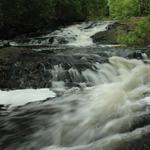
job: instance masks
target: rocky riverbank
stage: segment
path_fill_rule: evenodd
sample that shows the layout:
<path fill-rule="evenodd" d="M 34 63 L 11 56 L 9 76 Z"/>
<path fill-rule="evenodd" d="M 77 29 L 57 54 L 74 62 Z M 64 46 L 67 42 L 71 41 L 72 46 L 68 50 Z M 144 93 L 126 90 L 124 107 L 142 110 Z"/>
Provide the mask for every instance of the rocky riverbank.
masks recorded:
<path fill-rule="evenodd" d="M 146 22 L 144 17 L 133 17 L 131 18 L 127 20 L 127 19 L 123 21 L 117 21 L 113 24 L 109 25 L 106 31 L 96 33 L 96 34 L 91 37 L 95 43 L 100 44 L 124 44 L 130 46 L 136 47 L 137 46 L 147 46 L 147 48 L 150 44 L 150 42 L 146 36 L 147 35 L 148 37 L 149 32 L 148 27 L 149 29 L 148 21 Z M 127 38 L 126 36 L 127 34 Z M 147 25 L 144 25 L 145 24 Z"/>
<path fill-rule="evenodd" d="M 91 48 L 79 48 L 75 49 L 73 48 L 65 49 L 61 48 L 56 50 L 57 49 L 51 49 L 43 51 L 36 51 L 29 48 L 18 48 L 11 47 L 0 49 L 0 88 L 1 89 L 13 89 L 36 88 L 48 88 L 52 87 L 52 81 L 64 81 L 67 86 L 79 86 L 79 83 L 83 82 L 87 82 L 87 78 L 83 74 L 84 71 L 89 69 L 95 71 L 98 69 L 93 65 L 97 62 L 101 63 L 106 62 L 108 58 L 115 54 L 116 55 L 131 58 L 135 58 L 142 59 L 143 57 L 142 52 L 135 52 L 135 50 L 132 51 L 124 48 Z M 92 84 L 93 80 L 88 83 Z M 77 74 L 81 74 L 77 77 L 76 79 Z"/>
<path fill-rule="evenodd" d="M 124 33 L 128 34 L 129 32 L 133 31 L 135 28 L 140 19 L 135 18 L 130 20 L 126 20 L 126 21 L 112 21 L 112 23 L 111 23 L 107 26 L 106 30 L 103 31 L 100 31 L 90 37 L 91 37 L 94 43 L 96 43 L 96 44 L 107 44 L 110 45 L 111 44 L 117 45 L 118 44 L 123 44 L 119 42 L 118 38 L 120 35 L 121 32 L 124 32 Z M 11 41 L 22 41 L 25 42 L 33 38 L 34 39 L 34 37 L 36 38 L 36 37 L 39 37 L 37 38 L 39 41 L 38 42 L 40 42 L 40 40 L 43 40 L 42 35 L 44 36 L 44 35 L 50 34 L 50 33 L 54 33 L 52 31 L 54 30 L 54 28 L 52 28 L 50 27 L 51 30 L 48 31 L 48 30 L 45 30 L 45 31 L 43 30 L 43 31 L 38 31 L 38 32 L 28 33 L 28 34 L 21 35 L 17 37 L 14 40 L 12 39 L 12 40 L 0 40 L 0 47 L 9 47 L 14 45 L 12 45 Z M 66 35 L 63 35 L 63 32 L 62 35 L 60 33 L 64 31 L 62 29 L 65 29 L 65 28 L 61 28 L 61 27 L 67 26 L 66 28 L 70 26 L 67 26 L 67 24 L 63 26 L 60 27 L 60 26 L 58 27 L 58 25 L 57 26 L 55 26 L 55 29 L 57 29 L 60 28 L 60 31 L 62 31 L 59 33 L 60 35 L 52 35 L 52 37 L 49 38 L 49 44 L 50 42 L 54 41 L 54 38 L 56 38 L 56 37 L 61 35 L 61 37 L 58 39 L 60 44 L 66 44 L 68 41 L 66 41 L 64 38 L 66 37 L 62 37 Z M 98 21 L 92 23 L 87 27 L 87 29 L 90 28 L 92 29 L 93 25 L 96 25 L 96 23 L 98 23 Z M 150 45 L 150 43 L 147 43 L 147 45 L 144 46 L 149 46 Z M 138 43 L 138 46 L 140 46 L 140 42 Z M 142 42 L 141 45 L 143 47 Z M 76 38 L 76 37 L 73 37 L 73 38 Z M 136 45 L 133 45 L 135 47 Z M 45 38 L 46 39 L 46 37 Z"/>
<path fill-rule="evenodd" d="M 18 38 L 18 41 L 24 41 L 25 43 L 21 42 L 17 46 L 18 42 L 6 40 L 1 42 L 0 57 L 0 89 L 13 89 L 36 88 L 48 88 L 52 87 L 53 81 L 64 81 L 67 86 L 79 86 L 80 83 L 87 83 L 92 86 L 92 82 L 91 77 L 86 77 L 90 75 L 95 74 L 91 71 L 97 71 L 97 68 L 95 67 L 95 63 L 101 63 L 106 62 L 108 58 L 115 55 L 123 57 L 132 58 L 142 59 L 147 57 L 146 53 L 149 57 L 150 53 L 149 47 L 143 48 L 129 48 L 125 46 L 110 47 L 105 45 L 118 44 L 116 38 L 117 32 L 120 28 L 128 32 L 128 31 L 132 30 L 132 26 L 127 23 L 119 22 L 112 23 L 110 22 L 96 22 L 84 23 L 80 25 L 71 26 L 71 28 L 64 28 L 57 31 L 53 33 L 47 33 L 45 37 L 31 37 Z M 71 43 L 77 43 L 78 45 L 71 47 L 67 45 Z M 86 46 L 87 42 L 91 42 L 91 46 Z M 92 36 L 94 44 L 90 38 L 93 33 L 96 34 Z M 67 41 L 67 44 L 63 43 L 63 39 Z M 73 32 L 72 34 L 72 29 L 79 33 Z M 84 71 L 87 71 L 89 68 L 90 73 Z M 146 54 L 142 55 L 144 51 Z M 82 47 L 79 47 L 81 43 Z M 53 41 L 51 44 L 51 39 Z M 87 31 L 89 32 L 87 35 Z M 100 29 L 103 28 L 103 30 Z M 104 29 L 107 28 L 107 30 Z M 98 33 L 95 32 L 98 31 Z"/>
<path fill-rule="evenodd" d="M 29 48 L 17 48 L 9 47 L 11 48 L 6 48 L 0 49 L 0 73 L 1 71 L 0 78 L 0 88 L 3 89 L 12 89 L 33 88 L 40 88 L 51 87 L 52 85 L 52 81 L 64 81 L 69 86 L 73 86 L 75 82 L 77 82 L 76 80 L 80 80 L 78 82 L 86 80 L 85 79 L 81 77 L 82 78 L 75 79 L 71 77 L 74 72 L 73 73 L 73 68 L 78 70 L 80 72 L 88 68 L 92 68 L 93 65 L 92 65 L 95 61 L 100 62 L 104 62 L 105 58 L 98 55 L 93 54 L 91 55 L 92 56 L 81 53 L 80 55 L 78 54 L 74 54 L 73 55 L 74 51 L 73 49 L 72 52 L 68 52 L 71 51 L 66 49 L 62 54 L 63 49 L 55 50 L 36 51 L 32 50 Z"/>
<path fill-rule="evenodd" d="M 118 43 L 117 38 L 118 34 L 120 33 L 117 33 L 121 30 L 124 30 L 122 31 L 129 33 L 127 32 L 132 31 L 135 25 L 129 22 L 116 21 L 114 24 L 109 25 L 106 31 L 96 33 L 96 34 L 91 37 L 95 43 L 100 44 L 121 44 L 119 43 Z"/>

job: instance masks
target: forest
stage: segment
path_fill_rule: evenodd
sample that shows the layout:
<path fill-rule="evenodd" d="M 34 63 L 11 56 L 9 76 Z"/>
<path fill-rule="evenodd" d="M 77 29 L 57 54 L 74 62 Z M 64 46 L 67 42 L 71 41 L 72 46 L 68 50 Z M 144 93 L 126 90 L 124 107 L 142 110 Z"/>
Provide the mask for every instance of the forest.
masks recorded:
<path fill-rule="evenodd" d="M 62 0 L 64 1 L 58 0 L 7 0 L 9 1 L 4 0 L 0 0 L 0 33 L 1 31 L 0 39 L 12 38 L 20 34 L 34 32 L 41 30 L 49 29 L 53 29 L 59 26 L 70 24 L 74 22 L 86 21 L 91 20 L 101 20 L 110 19 L 123 20 L 128 19 L 131 17 L 144 17 L 150 15 L 150 1 L 148 0 L 90 0 Z M 129 34 L 131 38 L 126 37 L 125 38 L 121 30 L 118 40 L 121 43 L 127 43 L 131 44 L 138 40 L 134 33 L 139 34 L 137 30 L 141 30 L 139 26 L 145 30 L 146 27 L 146 35 L 142 35 L 146 38 L 150 31 L 147 28 L 150 24 L 149 22 L 149 18 L 139 19 L 143 21 L 140 22 L 147 22 L 145 23 L 139 23 L 136 28 L 133 32 Z M 150 39 L 145 39 L 148 40 Z"/>

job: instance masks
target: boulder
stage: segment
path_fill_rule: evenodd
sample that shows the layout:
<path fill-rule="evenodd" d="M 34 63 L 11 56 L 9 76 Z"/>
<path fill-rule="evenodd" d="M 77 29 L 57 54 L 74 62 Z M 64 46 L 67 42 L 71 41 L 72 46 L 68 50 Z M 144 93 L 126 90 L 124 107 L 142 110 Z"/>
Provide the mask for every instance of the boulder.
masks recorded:
<path fill-rule="evenodd" d="M 94 43 L 101 44 L 118 44 L 117 41 L 116 37 L 118 30 L 118 28 L 122 28 L 126 30 L 127 29 L 125 24 L 117 22 L 113 23 L 115 24 L 111 24 L 108 26 L 106 31 L 99 32 L 92 36 L 91 38 L 92 38 Z"/>

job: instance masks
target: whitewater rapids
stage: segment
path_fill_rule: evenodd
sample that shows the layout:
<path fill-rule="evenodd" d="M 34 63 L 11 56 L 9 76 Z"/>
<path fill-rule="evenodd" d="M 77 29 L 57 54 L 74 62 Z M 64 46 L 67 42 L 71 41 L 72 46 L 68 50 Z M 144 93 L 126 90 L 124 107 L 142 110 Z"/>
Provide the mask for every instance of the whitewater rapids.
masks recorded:
<path fill-rule="evenodd" d="M 115 21 L 102 21 L 100 22 L 86 22 L 59 29 L 50 33 L 48 32 L 43 35 L 36 37 L 29 37 L 19 38 L 9 42 L 11 46 L 26 47 L 34 48 L 34 52 L 30 54 L 25 54 L 13 64 L 11 69 L 13 78 L 9 80 L 15 85 L 16 83 L 27 89 L 8 91 L 0 91 L 0 150 L 132 150 L 149 150 L 150 142 L 145 143 L 137 148 L 132 146 L 134 143 L 138 146 L 138 140 L 143 141 L 144 137 L 150 138 L 150 64 L 147 56 L 139 52 L 135 53 L 125 48 L 120 50 L 110 45 L 96 45 L 93 41 L 91 37 L 97 33 L 108 30 Z M 28 89 L 34 86 L 40 89 Z M 137 59 L 125 59 L 133 57 Z M 44 49 L 46 52 L 41 53 Z M 130 147 L 126 147 L 129 143 Z M 138 59 L 144 59 L 143 61 Z"/>
<path fill-rule="evenodd" d="M 74 25 L 67 27 L 62 28 L 53 32 L 37 37 L 33 37 L 27 38 L 20 40 L 21 39 L 14 41 L 10 42 L 10 45 L 13 46 L 61 46 L 81 47 L 85 47 L 89 46 L 94 45 L 94 43 L 91 37 L 96 34 L 96 33 L 101 32 L 108 30 L 109 25 L 111 25 L 115 22 L 113 21 L 103 21 L 101 22 L 86 22 L 79 24 Z M 112 45 L 107 45 L 110 46 Z"/>
<path fill-rule="evenodd" d="M 150 124 L 142 121 L 150 119 L 149 113 L 150 103 L 150 65 L 144 63 L 140 60 L 134 59 L 130 60 L 116 56 L 109 58 L 109 63 L 99 64 L 95 64 L 98 69 L 96 73 L 97 77 L 100 82 L 94 86 L 91 87 L 73 88 L 64 92 L 63 96 L 57 97 L 53 100 L 49 100 L 38 103 L 38 105 L 30 104 L 23 106 L 15 111 L 15 110 L 3 120 L 1 117 L 1 122 L 5 130 L 8 131 L 8 122 L 9 124 L 9 128 L 14 130 L 20 133 L 10 133 L 9 135 L 3 136 L 0 141 L 0 147 L 4 142 L 10 141 L 12 135 L 12 139 L 15 135 L 21 133 L 22 136 L 23 132 L 26 136 L 20 138 L 25 138 L 20 144 L 19 139 L 9 145 L 5 145 L 5 149 L 10 150 L 87 150 L 115 150 L 127 142 L 135 141 L 150 133 Z M 32 127 L 34 132 L 24 133 L 25 128 L 21 131 L 17 131 L 17 126 L 13 123 L 11 119 L 20 117 L 23 118 L 34 118 L 30 122 L 22 120 L 23 128 Z M 50 116 L 51 109 L 56 110 Z"/>
<path fill-rule="evenodd" d="M 149 133 L 150 133 L 150 125 L 146 125 L 138 128 L 132 129 L 136 123 L 140 123 L 141 119 L 145 114 L 146 117 L 149 113 L 150 97 L 149 93 L 150 91 L 150 66 L 146 64 L 139 60 L 129 60 L 119 57 L 111 57 L 109 60 L 109 64 L 107 63 L 102 65 L 99 71 L 99 75 L 103 75 L 104 83 L 93 87 L 87 88 L 82 92 L 75 94 L 68 95 L 63 97 L 61 102 L 58 100 L 53 103 L 62 109 L 62 113 L 57 116 L 53 121 L 55 122 L 55 126 L 51 128 L 46 131 L 39 131 L 44 132 L 50 133 L 50 137 L 52 141 L 52 146 L 41 148 L 41 150 L 113 150 L 122 144 L 128 141 L 136 140 Z M 70 107 L 71 102 L 73 102 L 77 105 Z"/>

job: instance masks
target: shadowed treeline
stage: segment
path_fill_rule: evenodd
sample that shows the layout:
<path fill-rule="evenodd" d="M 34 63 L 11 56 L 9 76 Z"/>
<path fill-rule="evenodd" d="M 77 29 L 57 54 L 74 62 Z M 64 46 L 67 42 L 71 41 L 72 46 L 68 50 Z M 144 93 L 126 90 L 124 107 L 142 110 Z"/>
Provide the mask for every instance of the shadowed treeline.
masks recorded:
<path fill-rule="evenodd" d="M 47 29 L 54 28 L 57 26 L 63 25 L 74 22 L 83 21 L 90 17 L 94 18 L 97 17 L 104 16 L 106 12 L 105 10 L 107 5 L 106 0 L 62 0 L 10 0 L 8 1 L 4 0 L 0 0 L 0 30 L 1 34 L 0 37 L 12 37 L 15 35 L 22 33 L 33 32 L 42 29 Z"/>
<path fill-rule="evenodd" d="M 0 0 L 0 39 L 9 39 L 21 34 L 35 32 L 41 32 L 47 30 L 53 30 L 60 26 L 71 24 L 75 22 L 85 21 L 90 20 L 98 20 L 111 18 L 118 19 L 122 19 L 129 18 L 133 16 L 135 17 L 140 16 L 147 16 L 150 12 L 150 1 L 148 0 L 91 0 L 36 0 L 10 0 L 8 1 L 4 0 Z"/>

